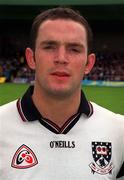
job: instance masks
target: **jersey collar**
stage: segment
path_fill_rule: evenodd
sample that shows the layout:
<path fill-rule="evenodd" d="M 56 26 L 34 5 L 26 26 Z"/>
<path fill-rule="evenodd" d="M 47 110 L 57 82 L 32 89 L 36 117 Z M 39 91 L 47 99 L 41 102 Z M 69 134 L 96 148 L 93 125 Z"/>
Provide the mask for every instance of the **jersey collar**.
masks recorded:
<path fill-rule="evenodd" d="M 90 102 L 88 102 L 82 90 L 81 95 L 81 100 L 79 108 L 77 113 L 70 117 L 61 128 L 50 120 L 44 118 L 37 109 L 34 104 L 32 98 L 33 91 L 34 87 L 32 86 L 31 85 L 21 99 L 18 99 L 17 104 L 17 108 L 20 115 L 23 121 L 32 121 L 39 120 L 40 123 L 47 128 L 53 132 L 57 134 L 65 134 L 70 131 L 70 130 L 76 123 L 79 119 L 81 115 L 86 115 L 84 116 L 90 117 L 93 113 L 93 108 Z"/>

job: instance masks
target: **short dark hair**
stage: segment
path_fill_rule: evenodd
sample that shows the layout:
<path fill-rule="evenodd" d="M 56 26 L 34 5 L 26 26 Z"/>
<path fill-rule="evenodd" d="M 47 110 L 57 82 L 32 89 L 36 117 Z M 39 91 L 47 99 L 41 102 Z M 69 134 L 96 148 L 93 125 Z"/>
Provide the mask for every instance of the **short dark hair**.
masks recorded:
<path fill-rule="evenodd" d="M 40 13 L 34 20 L 32 26 L 30 34 L 30 48 L 31 46 L 32 50 L 36 50 L 35 49 L 36 40 L 39 28 L 42 23 L 47 20 L 54 20 L 59 19 L 72 20 L 79 23 L 85 27 L 86 32 L 87 36 L 87 40 L 88 52 L 89 54 L 92 50 L 92 48 L 93 34 L 89 24 L 85 18 L 81 15 L 79 14 L 81 13 L 77 12 L 74 10 L 70 8 L 64 7 L 59 7 L 55 8 L 49 9 L 45 11 Z"/>

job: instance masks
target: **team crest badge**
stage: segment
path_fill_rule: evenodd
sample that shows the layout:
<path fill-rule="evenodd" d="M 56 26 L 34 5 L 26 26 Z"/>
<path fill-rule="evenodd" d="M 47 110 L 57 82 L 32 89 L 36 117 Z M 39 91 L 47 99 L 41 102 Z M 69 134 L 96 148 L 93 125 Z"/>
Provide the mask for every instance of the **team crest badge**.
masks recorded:
<path fill-rule="evenodd" d="M 23 144 L 23 145 L 19 147 L 14 156 L 12 160 L 11 166 L 14 168 L 20 169 L 24 169 L 32 167 L 36 165 L 37 164 L 38 164 L 37 158 L 36 157 L 33 151 L 27 146 Z"/>
<path fill-rule="evenodd" d="M 112 144 L 109 142 L 92 142 L 92 154 L 94 162 L 90 163 L 90 165 L 89 165 L 91 169 L 93 174 L 96 173 L 104 175 L 109 173 L 110 174 L 112 173 L 113 165 L 112 161 L 111 163 L 112 149 Z"/>

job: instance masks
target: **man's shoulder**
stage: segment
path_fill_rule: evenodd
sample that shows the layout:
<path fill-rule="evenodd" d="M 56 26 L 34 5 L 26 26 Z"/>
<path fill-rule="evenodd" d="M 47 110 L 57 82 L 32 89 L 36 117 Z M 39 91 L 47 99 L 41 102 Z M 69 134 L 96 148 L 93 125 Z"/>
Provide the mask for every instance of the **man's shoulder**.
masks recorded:
<path fill-rule="evenodd" d="M 93 102 L 91 102 L 91 103 L 93 107 L 93 112 L 95 113 L 92 113 L 96 116 L 100 116 L 106 118 L 107 118 L 107 117 L 111 119 L 111 118 L 114 119 L 120 119 L 124 121 L 124 115 L 118 114 L 109 110 L 109 109 L 104 108 L 106 107 L 102 107 L 102 106 L 97 104 Z"/>
<path fill-rule="evenodd" d="M 13 101 L 8 103 L 4 105 L 0 106 L 0 117 L 3 116 L 9 116 L 9 114 L 11 114 L 15 111 L 17 110 L 16 103 L 17 105 L 17 100 L 15 100 Z"/>

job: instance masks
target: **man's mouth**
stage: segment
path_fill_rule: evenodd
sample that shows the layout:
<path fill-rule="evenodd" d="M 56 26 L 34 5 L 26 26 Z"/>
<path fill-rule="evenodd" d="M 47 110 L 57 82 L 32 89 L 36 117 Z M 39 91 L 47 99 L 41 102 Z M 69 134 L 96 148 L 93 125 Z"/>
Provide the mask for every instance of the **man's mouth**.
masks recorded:
<path fill-rule="evenodd" d="M 62 71 L 56 71 L 52 73 L 51 74 L 51 75 L 61 77 L 69 77 L 70 76 L 69 73 Z"/>
<path fill-rule="evenodd" d="M 69 79 L 70 75 L 68 72 L 62 71 L 56 71 L 51 73 L 52 77 L 53 77 L 58 80 L 61 81 L 67 81 Z"/>

